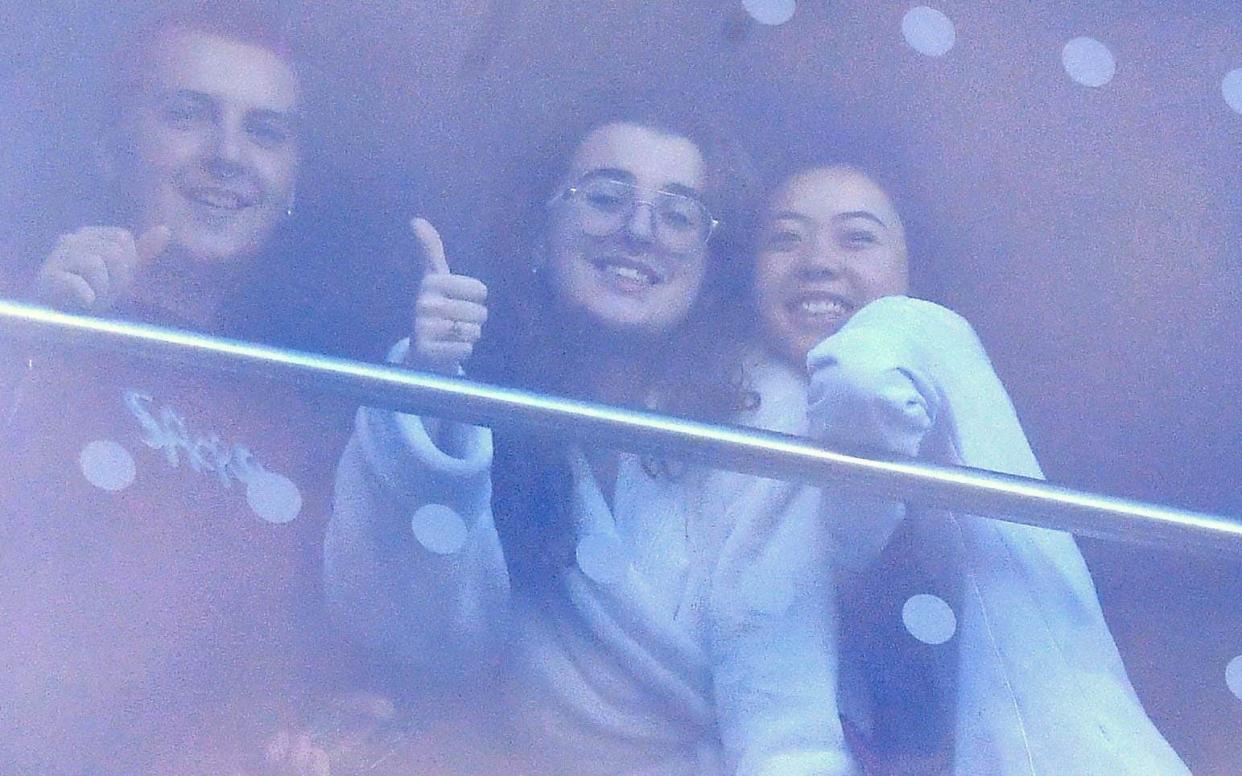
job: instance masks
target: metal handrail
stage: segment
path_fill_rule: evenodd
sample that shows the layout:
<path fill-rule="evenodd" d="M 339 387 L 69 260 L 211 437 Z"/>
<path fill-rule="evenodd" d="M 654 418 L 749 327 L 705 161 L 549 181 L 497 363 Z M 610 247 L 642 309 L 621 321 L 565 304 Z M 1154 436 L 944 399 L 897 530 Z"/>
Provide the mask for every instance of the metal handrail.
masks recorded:
<path fill-rule="evenodd" d="M 199 368 L 243 373 L 308 386 L 353 398 L 368 405 L 498 427 L 549 429 L 574 439 L 639 453 L 658 453 L 761 476 L 817 484 L 832 481 L 877 495 L 1089 536 L 1182 549 L 1207 549 L 1242 554 L 1242 520 L 1070 489 L 1035 479 L 882 456 L 863 456 L 834 451 L 803 438 L 742 427 L 715 425 L 556 397 L 405 369 L 289 350 L 150 325 L 63 313 L 32 305 L 0 300 L 0 333 L 15 338 L 97 349 L 117 350 L 162 361 L 189 364 Z"/>

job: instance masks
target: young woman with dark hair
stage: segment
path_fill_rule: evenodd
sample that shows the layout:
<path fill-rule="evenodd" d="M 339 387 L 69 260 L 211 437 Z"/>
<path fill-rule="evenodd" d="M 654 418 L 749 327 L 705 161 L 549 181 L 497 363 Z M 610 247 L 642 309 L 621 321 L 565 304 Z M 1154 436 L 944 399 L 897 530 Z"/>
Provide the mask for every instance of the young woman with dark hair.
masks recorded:
<path fill-rule="evenodd" d="M 338 472 L 336 505 L 326 548 L 327 598 L 344 626 L 425 678 L 473 680 L 479 704 L 496 710 L 489 733 L 535 773 L 848 773 L 836 711 L 829 587 L 803 487 L 528 435 L 511 435 L 443 420 L 363 408 Z M 536 193 L 512 202 L 522 215 L 509 219 L 492 286 L 453 273 L 433 228 L 417 220 L 429 267 L 416 302 L 412 337 L 392 357 L 412 367 L 484 375 L 489 380 L 579 398 L 712 420 L 766 423 L 772 403 L 754 406 L 760 380 L 745 373 L 740 342 L 729 320 L 740 311 L 737 263 L 727 228 L 736 177 L 699 121 L 684 122 L 613 108 L 581 113 L 538 171 Z M 468 361 L 479 343 L 478 370 Z"/>
<path fill-rule="evenodd" d="M 1094 585 L 1071 534 L 871 498 L 824 488 L 823 518 L 840 599 L 842 650 L 842 710 L 860 757 L 876 773 L 1186 773 L 1186 768 L 1145 714 L 1130 683 L 1097 601 Z M 758 234 L 754 297 L 768 348 L 799 373 L 809 373 L 809 417 L 811 433 L 837 447 L 878 451 L 1032 477 L 1043 477 L 1007 394 L 969 323 L 935 303 L 908 298 L 910 264 L 932 260 L 908 251 L 910 224 L 888 188 L 856 161 L 843 159 L 794 165 L 774 180 Z"/>

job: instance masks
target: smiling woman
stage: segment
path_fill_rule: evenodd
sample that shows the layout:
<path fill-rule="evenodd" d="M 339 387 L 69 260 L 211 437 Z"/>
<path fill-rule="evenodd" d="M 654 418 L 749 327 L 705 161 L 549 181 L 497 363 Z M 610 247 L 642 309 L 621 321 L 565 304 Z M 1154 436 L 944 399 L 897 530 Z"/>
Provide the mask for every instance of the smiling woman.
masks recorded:
<path fill-rule="evenodd" d="M 421 675 L 480 690 L 471 702 L 495 713 L 483 724 L 512 766 L 540 773 L 834 774 L 851 772 L 836 712 L 828 582 L 803 487 L 527 436 L 364 407 L 338 471 L 337 504 L 326 544 L 327 595 L 340 622 L 363 641 Z M 703 121 L 598 104 L 554 126 L 571 129 L 560 155 L 543 161 L 534 194 L 508 202 L 522 224 L 497 233 L 525 239 L 497 256 L 513 258 L 490 288 L 474 278 L 454 274 L 433 229 L 420 220 L 415 227 L 427 255 L 427 271 L 414 306 L 414 334 L 392 354 L 411 366 L 472 374 L 519 387 L 712 419 L 749 418 L 739 339 L 730 335 L 743 255 L 729 255 L 728 226 L 714 231 L 714 221 L 740 223 L 728 202 L 744 180 Z M 429 514 L 440 525 L 452 515 L 452 532 L 429 530 Z M 479 341 L 478 364 L 466 362 Z"/>
<path fill-rule="evenodd" d="M 1122 664 L 1080 552 L 1069 534 L 872 498 L 824 487 L 822 507 L 841 614 L 843 713 L 859 756 L 883 772 L 990 773 L 1186 773 L 1185 767 L 1146 715 Z M 923 255 L 908 256 L 906 226 L 886 189 L 855 163 L 800 164 L 776 183 L 761 223 L 754 294 L 766 346 L 804 377 L 806 404 L 811 433 L 842 449 L 874 450 L 1037 478 L 1042 475 L 1015 411 L 969 323 L 938 304 L 907 298 L 909 263 L 929 260 Z"/>
<path fill-rule="evenodd" d="M 804 170 L 788 179 L 771 200 L 759 237 L 755 287 L 756 303 L 766 339 L 801 368 L 809 349 L 840 327 L 856 309 L 883 296 L 902 294 L 908 290 L 908 259 L 904 225 L 888 195 L 866 174 L 850 166 L 836 165 Z"/>

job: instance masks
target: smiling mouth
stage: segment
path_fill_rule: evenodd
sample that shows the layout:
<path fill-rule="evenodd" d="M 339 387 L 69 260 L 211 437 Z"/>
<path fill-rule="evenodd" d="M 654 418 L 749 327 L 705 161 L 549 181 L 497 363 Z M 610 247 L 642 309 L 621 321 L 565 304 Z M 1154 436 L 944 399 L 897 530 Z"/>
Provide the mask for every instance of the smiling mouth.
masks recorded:
<path fill-rule="evenodd" d="M 846 317 L 853 312 L 853 305 L 837 295 L 816 293 L 799 295 L 786 306 L 790 311 L 799 316 L 813 321 L 837 319 Z"/>
<path fill-rule="evenodd" d="M 189 200 L 217 211 L 227 211 L 234 212 L 243 210 L 253 204 L 251 199 L 239 193 L 227 189 L 213 188 L 191 188 L 184 191 L 185 197 Z"/>
<path fill-rule="evenodd" d="M 661 282 L 661 278 L 653 271 L 642 264 L 613 257 L 605 257 L 591 262 L 594 267 L 605 276 L 616 279 L 626 286 L 643 287 L 651 287 Z"/>

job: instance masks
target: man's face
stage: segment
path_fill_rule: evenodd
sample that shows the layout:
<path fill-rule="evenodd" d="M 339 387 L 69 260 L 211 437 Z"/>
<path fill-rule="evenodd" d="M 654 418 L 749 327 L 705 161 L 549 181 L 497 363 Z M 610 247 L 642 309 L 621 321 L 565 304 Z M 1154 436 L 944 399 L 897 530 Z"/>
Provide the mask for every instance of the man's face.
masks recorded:
<path fill-rule="evenodd" d="M 259 254 L 291 204 L 300 159 L 296 120 L 300 91 L 295 71 L 281 56 L 259 45 L 193 30 L 168 30 L 152 46 L 150 71 L 145 73 L 139 92 L 124 111 L 123 127 L 131 140 L 124 171 L 141 228 L 164 225 L 171 229 L 174 248 L 191 261 L 216 264 L 243 260 Z"/>

